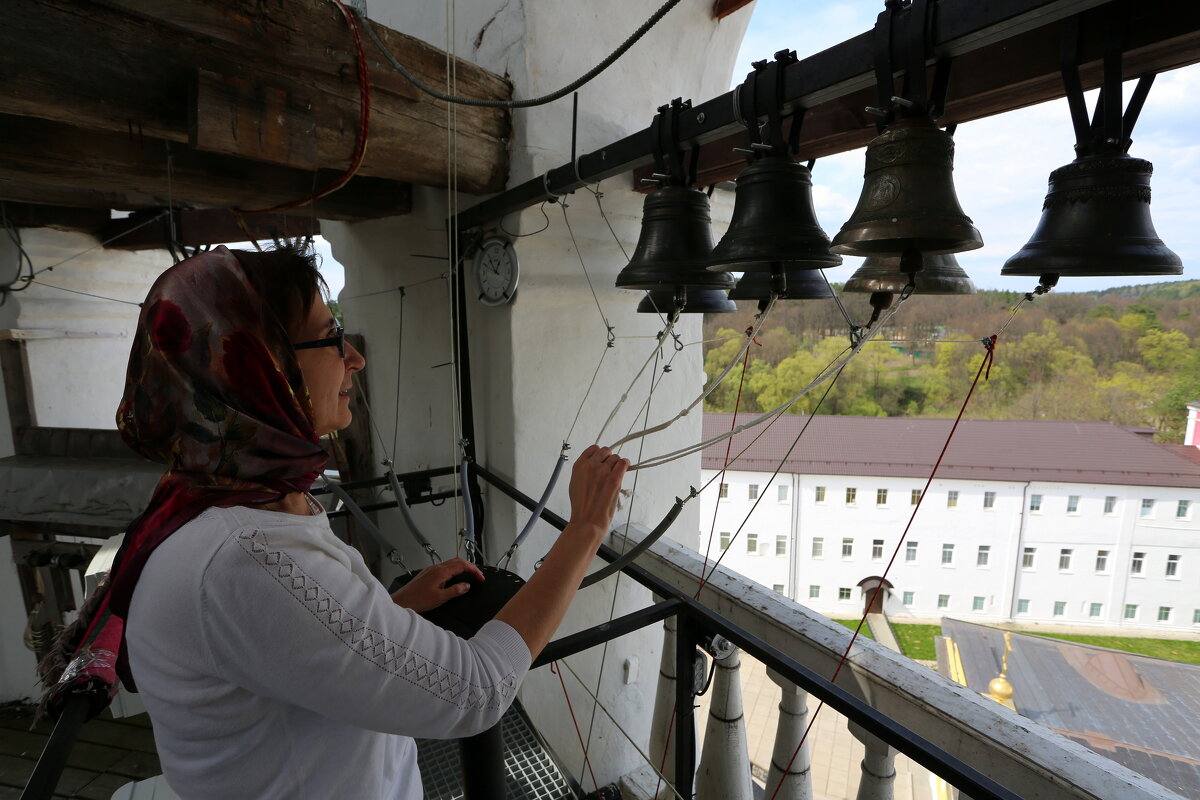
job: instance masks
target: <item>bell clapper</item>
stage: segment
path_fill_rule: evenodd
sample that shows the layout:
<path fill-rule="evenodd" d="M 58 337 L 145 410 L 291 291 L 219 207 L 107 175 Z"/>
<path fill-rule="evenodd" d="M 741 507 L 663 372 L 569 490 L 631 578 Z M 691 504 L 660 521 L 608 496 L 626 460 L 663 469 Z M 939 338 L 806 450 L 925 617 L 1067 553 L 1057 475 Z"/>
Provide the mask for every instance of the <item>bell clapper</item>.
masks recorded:
<path fill-rule="evenodd" d="M 883 311 L 891 307 L 895 297 L 894 293 L 888 292 L 875 292 L 871 294 L 869 302 L 873 309 L 872 316 L 864 328 L 869 330 L 877 322 Z"/>

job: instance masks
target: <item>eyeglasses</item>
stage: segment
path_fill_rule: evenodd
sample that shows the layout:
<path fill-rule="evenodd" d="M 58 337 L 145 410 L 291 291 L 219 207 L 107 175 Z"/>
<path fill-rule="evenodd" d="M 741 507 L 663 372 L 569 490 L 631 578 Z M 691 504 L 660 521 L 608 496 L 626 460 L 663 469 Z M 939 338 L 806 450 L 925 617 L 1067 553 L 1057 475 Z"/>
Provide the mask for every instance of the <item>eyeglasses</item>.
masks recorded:
<path fill-rule="evenodd" d="M 338 325 L 335 330 L 335 335 L 330 337 L 298 343 L 292 345 L 295 350 L 320 348 L 327 347 L 336 347 L 340 357 L 345 358 L 344 328 Z"/>

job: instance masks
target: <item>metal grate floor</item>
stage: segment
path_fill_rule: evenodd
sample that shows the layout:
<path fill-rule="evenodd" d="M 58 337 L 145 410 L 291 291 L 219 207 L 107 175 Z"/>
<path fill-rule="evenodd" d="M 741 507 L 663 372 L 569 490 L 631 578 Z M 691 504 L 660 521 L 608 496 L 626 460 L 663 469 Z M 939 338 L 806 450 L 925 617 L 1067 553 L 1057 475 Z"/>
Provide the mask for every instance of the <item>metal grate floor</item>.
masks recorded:
<path fill-rule="evenodd" d="M 518 704 L 514 703 L 502 719 L 502 734 L 505 752 L 507 800 L 575 800 L 578 796 L 532 727 L 528 719 Z M 461 800 L 463 796 L 460 750 L 457 740 L 435 740 L 417 739 L 418 761 L 421 773 L 425 800 Z"/>

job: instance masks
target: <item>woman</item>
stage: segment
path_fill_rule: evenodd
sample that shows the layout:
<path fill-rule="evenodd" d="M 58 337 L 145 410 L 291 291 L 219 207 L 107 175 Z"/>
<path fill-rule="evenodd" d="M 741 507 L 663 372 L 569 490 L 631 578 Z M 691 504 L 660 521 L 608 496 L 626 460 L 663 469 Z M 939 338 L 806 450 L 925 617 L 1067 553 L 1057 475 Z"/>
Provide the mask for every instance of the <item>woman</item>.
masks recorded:
<path fill-rule="evenodd" d="M 492 727 L 506 710 L 531 662 L 554 633 L 611 521 L 627 461 L 593 445 L 578 458 L 570 484 L 572 519 L 535 575 L 475 637 L 464 641 L 416 616 L 469 589 L 449 579 L 465 572 L 482 579 L 476 567 L 459 558 L 427 569 L 392 597 L 368 571 L 359 553 L 333 536 L 324 513 L 307 491 L 326 461 L 318 437 L 349 425 L 352 379 L 365 365 L 320 298 L 321 279 L 311 259 L 287 248 L 269 253 L 234 252 L 221 247 L 182 262 L 161 275 L 146 297 L 117 424 L 132 448 L 169 466 L 146 512 L 131 526 L 110 578 L 101 608 L 64 683 L 107 665 L 103 642 L 121 640 L 104 620 L 126 621 L 116 670 L 128 688 L 135 683 L 151 716 L 165 777 L 181 798 L 421 798 L 413 737 L 462 737 Z"/>

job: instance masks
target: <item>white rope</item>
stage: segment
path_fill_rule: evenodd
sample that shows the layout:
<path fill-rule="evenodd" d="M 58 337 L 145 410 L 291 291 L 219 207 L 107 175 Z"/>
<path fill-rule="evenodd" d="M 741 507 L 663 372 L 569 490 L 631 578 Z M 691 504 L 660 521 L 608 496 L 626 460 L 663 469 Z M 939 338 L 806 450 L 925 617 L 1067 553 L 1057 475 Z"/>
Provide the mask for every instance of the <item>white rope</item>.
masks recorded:
<path fill-rule="evenodd" d="M 719 386 L 732 370 L 741 360 L 751 344 L 758 334 L 775 304 L 777 296 L 773 294 L 766 308 L 758 315 L 755 326 L 746 336 L 746 340 L 740 350 L 718 377 L 712 380 L 709 384 L 695 400 L 671 419 L 633 434 L 628 435 L 609 446 L 614 449 L 628 441 L 646 436 L 665 429 L 689 414 L 697 405 L 701 403 Z"/>
<path fill-rule="evenodd" d="M 782 404 L 756 418 L 725 433 L 693 445 L 648 459 L 631 466 L 630 471 L 660 466 L 703 450 L 712 445 L 729 439 L 745 430 L 756 426 L 784 412 L 812 390 L 826 381 L 854 356 L 883 329 L 903 304 L 902 298 L 864 335 L 843 355 L 824 368 L 810 383 Z"/>
<path fill-rule="evenodd" d="M 657 337 L 656 345 L 612 410 L 595 438 L 597 442 L 601 440 L 604 433 L 619 411 L 622 406 L 628 398 L 629 394 L 645 371 L 660 354 L 661 347 L 672 335 L 674 326 L 679 316 L 678 311 L 671 315 L 665 328 Z"/>

